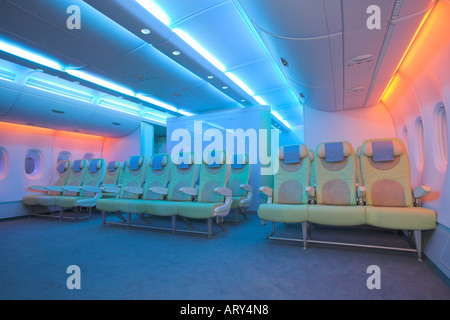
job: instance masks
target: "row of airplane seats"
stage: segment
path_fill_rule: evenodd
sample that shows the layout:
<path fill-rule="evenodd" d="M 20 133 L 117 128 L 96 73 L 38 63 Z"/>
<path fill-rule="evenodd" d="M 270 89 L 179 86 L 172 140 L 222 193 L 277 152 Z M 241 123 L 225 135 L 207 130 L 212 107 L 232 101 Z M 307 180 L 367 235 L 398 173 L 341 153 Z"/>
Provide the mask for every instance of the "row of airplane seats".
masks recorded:
<path fill-rule="evenodd" d="M 237 223 L 239 212 L 247 219 L 245 212 L 251 203 L 253 195 L 252 188 L 249 184 L 251 169 L 247 155 L 234 155 L 234 163 L 230 165 L 225 164 L 226 151 L 216 151 L 219 161 L 212 161 L 213 154 L 209 154 L 201 165 L 196 164 L 195 153 L 181 154 L 171 161 L 169 154 L 157 154 L 152 156 L 148 162 L 145 156 L 133 156 L 122 165 L 118 160 L 107 163 L 102 159 L 68 161 L 62 161 L 57 164 L 56 173 L 51 186 L 30 186 L 31 190 L 40 192 L 42 194 L 24 196 L 23 203 L 28 206 L 43 206 L 50 214 L 52 206 L 59 209 L 59 214 L 50 215 L 63 219 L 65 209 L 89 208 L 89 213 L 85 216 L 77 215 L 77 219 L 91 217 L 91 208 L 95 207 L 103 213 L 103 224 L 122 224 L 130 227 L 133 213 L 149 224 L 149 215 L 173 217 L 171 230 L 175 232 L 177 216 L 181 216 L 185 222 L 189 219 L 208 219 L 208 237 L 212 236 L 212 219 L 215 218 L 217 223 L 225 230 L 222 223 L 230 211 L 234 209 Z M 114 213 L 123 223 L 106 222 L 107 213 Z M 142 227 L 140 224 L 133 227 Z"/>
<path fill-rule="evenodd" d="M 431 189 L 427 186 L 421 186 L 411 189 L 410 180 L 410 166 L 406 149 L 401 139 L 394 138 L 390 139 L 372 139 L 364 141 L 357 154 L 350 143 L 345 141 L 319 144 L 314 152 L 308 150 L 306 145 L 285 146 L 280 148 L 278 156 L 280 161 L 279 171 L 274 176 L 274 188 L 263 186 L 259 190 L 268 197 L 267 203 L 260 204 L 258 212 L 260 219 L 273 222 L 273 233 L 267 238 L 274 239 L 275 223 L 302 223 L 302 241 L 305 249 L 309 242 L 322 242 L 311 238 L 311 224 L 331 226 L 358 226 L 365 225 L 396 230 L 406 230 L 413 234 L 419 258 L 421 260 L 421 231 L 434 229 L 436 225 L 436 213 L 432 210 L 420 206 L 420 198 L 430 193 Z M 388 248 L 402 250 L 403 248 Z"/>

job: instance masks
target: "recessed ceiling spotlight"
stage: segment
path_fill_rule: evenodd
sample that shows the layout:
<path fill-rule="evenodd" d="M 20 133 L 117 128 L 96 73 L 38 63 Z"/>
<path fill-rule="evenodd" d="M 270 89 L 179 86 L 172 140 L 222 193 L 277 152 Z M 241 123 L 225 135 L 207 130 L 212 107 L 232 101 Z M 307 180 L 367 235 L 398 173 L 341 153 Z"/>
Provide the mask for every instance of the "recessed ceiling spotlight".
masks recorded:
<path fill-rule="evenodd" d="M 245 102 L 247 100 L 243 99 L 242 98 L 241 102 Z"/>
<path fill-rule="evenodd" d="M 146 35 L 150 34 L 151 32 L 149 29 L 145 28 L 141 30 L 141 34 L 142 33 Z"/>
<path fill-rule="evenodd" d="M 227 88 L 228 90 L 228 86 L 223 86 L 222 89 L 226 90 Z"/>
<path fill-rule="evenodd" d="M 176 50 L 174 52 L 173 50 L 173 55 L 177 56 L 181 54 L 181 52 Z"/>
<path fill-rule="evenodd" d="M 206 78 L 210 79 L 213 79 L 215 77 L 211 75 Z"/>

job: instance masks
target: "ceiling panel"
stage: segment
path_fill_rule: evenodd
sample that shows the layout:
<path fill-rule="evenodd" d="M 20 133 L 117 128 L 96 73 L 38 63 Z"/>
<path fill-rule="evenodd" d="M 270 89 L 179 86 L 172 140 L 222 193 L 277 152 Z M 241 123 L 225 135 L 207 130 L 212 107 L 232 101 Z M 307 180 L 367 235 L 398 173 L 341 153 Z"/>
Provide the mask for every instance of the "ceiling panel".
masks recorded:
<path fill-rule="evenodd" d="M 263 51 L 255 40 L 231 1 L 226 1 L 216 6 L 185 19 L 180 23 L 176 25 L 176 28 L 180 28 L 189 34 L 207 49 L 211 53 L 224 64 L 227 70 L 233 69 L 238 66 L 249 62 L 266 58 L 266 56 Z M 164 2 L 164 8 L 171 13 L 173 7 L 168 3 Z"/>
<path fill-rule="evenodd" d="M 302 38 L 322 36 L 329 33 L 323 0 L 306 1 L 290 0 L 238 0 L 244 9 L 251 18 L 252 22 L 257 25 L 262 29 L 279 36 L 297 38 Z"/>

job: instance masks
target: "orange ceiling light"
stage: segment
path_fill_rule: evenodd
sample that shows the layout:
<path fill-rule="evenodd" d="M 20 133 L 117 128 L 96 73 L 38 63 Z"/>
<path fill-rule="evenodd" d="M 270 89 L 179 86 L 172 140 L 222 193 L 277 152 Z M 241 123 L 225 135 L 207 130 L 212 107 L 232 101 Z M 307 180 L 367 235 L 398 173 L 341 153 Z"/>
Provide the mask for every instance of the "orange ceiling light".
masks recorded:
<path fill-rule="evenodd" d="M 448 13 L 450 6 L 440 1 L 433 6 L 426 13 L 413 37 L 395 70 L 393 75 L 388 84 L 380 99 L 380 102 L 385 100 L 392 95 L 399 81 L 394 81 L 397 76 L 399 71 L 403 73 L 407 66 L 410 67 L 411 65 L 410 61 L 419 59 L 415 56 L 415 52 L 426 52 L 430 53 L 429 45 L 430 39 L 429 37 L 430 31 L 435 32 L 437 28 L 438 33 L 444 32 L 448 32 L 449 28 L 449 22 L 450 17 Z M 415 69 L 424 64 L 419 61 L 415 61 L 413 64 Z M 444 22 L 447 27 L 442 29 L 442 27 L 436 25 Z M 443 39 L 441 38 L 438 42 L 442 43 Z M 423 62 L 423 58 L 419 58 Z"/>

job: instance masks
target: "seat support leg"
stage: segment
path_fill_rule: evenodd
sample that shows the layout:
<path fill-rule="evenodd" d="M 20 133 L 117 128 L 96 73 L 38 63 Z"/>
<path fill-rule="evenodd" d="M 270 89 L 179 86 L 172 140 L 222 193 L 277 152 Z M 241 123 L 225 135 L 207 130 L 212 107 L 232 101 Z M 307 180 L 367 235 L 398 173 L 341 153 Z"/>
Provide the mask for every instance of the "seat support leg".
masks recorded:
<path fill-rule="evenodd" d="M 414 238 L 417 251 L 418 255 L 418 260 L 421 261 L 422 261 L 422 239 L 421 234 L 422 234 L 421 230 L 414 230 Z"/>

